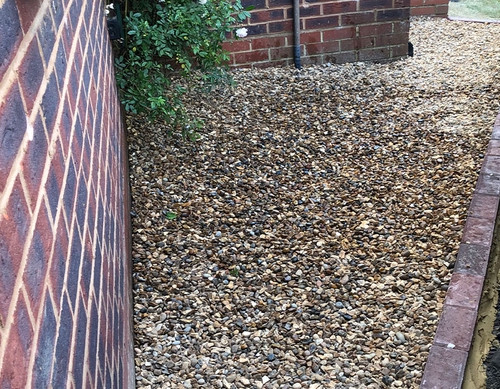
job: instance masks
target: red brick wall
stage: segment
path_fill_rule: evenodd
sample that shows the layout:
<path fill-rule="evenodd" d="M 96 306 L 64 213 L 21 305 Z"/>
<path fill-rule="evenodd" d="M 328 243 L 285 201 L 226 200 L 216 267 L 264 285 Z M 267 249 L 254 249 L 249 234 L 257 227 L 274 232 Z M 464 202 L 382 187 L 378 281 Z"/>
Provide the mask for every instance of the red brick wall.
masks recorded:
<path fill-rule="evenodd" d="M 409 0 L 300 0 L 301 33 L 301 51 L 303 64 L 322 63 L 341 63 L 359 61 L 380 61 L 396 59 L 407 55 L 410 11 Z M 250 20 L 247 26 L 249 34 L 247 38 L 234 41 L 225 45 L 226 49 L 231 52 L 231 65 L 256 66 L 293 65 L 293 0 L 244 0 L 242 4 L 255 6 Z"/>
<path fill-rule="evenodd" d="M 410 4 L 411 6 L 411 16 L 430 16 L 447 17 L 448 13 L 448 8 L 449 0 L 411 0 Z"/>
<path fill-rule="evenodd" d="M 132 346 L 128 220 L 125 167 L 124 136 L 113 76 L 113 64 L 101 0 L 0 0 L 0 388 L 130 388 L 134 386 Z"/>

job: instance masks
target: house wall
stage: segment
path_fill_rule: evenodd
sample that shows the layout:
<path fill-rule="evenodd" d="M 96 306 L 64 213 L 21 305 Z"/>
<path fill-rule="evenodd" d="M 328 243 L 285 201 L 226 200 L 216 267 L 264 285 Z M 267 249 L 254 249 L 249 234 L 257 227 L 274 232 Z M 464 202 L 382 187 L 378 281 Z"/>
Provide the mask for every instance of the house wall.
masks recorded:
<path fill-rule="evenodd" d="M 410 0 L 300 0 L 301 36 L 301 52 L 303 64 L 342 63 L 358 61 L 384 61 L 397 59 L 407 56 L 409 30 Z M 244 6 L 254 5 L 255 9 L 251 11 L 252 16 L 247 26 L 249 32 L 248 37 L 228 43 L 223 47 L 231 53 L 230 65 L 234 66 L 259 67 L 293 64 L 293 0 L 242 0 Z"/>
<path fill-rule="evenodd" d="M 112 56 L 101 0 L 0 0 L 0 388 L 134 388 L 130 285 L 129 221 L 124 134 L 114 81 Z"/>

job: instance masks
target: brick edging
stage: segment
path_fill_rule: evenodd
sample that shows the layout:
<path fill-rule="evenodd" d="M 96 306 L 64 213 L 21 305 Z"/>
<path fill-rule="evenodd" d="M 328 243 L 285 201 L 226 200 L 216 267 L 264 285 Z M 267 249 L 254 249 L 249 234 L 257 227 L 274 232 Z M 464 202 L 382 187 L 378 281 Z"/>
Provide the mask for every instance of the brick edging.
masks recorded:
<path fill-rule="evenodd" d="M 499 24 L 500 22 L 500 20 L 488 19 L 473 19 L 456 17 L 448 16 L 447 18 L 452 21 L 468 22 L 479 23 L 488 23 Z"/>
<path fill-rule="evenodd" d="M 495 122 L 489 144 L 482 165 L 464 228 L 462 239 L 454 270 L 447 293 L 434 340 L 429 353 L 420 387 L 422 389 L 448 389 L 461 388 L 474 333 L 483 287 L 485 280 L 492 246 L 498 207 L 500 200 L 500 115 L 498 115 Z"/>

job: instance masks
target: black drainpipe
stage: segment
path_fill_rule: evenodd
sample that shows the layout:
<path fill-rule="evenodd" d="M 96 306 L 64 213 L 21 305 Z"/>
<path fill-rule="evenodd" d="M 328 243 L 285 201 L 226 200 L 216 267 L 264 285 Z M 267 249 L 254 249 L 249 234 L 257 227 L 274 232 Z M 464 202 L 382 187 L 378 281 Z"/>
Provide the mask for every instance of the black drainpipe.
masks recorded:
<path fill-rule="evenodd" d="M 300 11 L 299 0 L 293 0 L 293 4 L 294 30 L 294 59 L 296 69 L 301 69 L 300 43 Z"/>

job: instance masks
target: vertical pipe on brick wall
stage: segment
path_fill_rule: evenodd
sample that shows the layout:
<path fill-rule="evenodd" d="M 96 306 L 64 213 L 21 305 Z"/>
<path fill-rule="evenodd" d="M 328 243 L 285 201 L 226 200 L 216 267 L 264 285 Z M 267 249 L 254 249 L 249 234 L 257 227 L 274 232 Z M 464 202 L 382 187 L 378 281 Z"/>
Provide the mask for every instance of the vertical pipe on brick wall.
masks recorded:
<path fill-rule="evenodd" d="M 294 59 L 296 69 L 301 69 L 301 65 L 300 44 L 300 9 L 299 0 L 293 0 L 293 4 L 294 30 Z"/>

